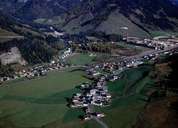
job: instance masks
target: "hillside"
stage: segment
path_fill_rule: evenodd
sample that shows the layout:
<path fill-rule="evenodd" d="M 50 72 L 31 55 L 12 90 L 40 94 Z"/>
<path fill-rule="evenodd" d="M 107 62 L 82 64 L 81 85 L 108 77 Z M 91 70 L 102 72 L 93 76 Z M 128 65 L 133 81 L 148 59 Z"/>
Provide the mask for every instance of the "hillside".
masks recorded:
<path fill-rule="evenodd" d="M 177 86 L 177 80 L 178 66 L 177 68 L 178 62 L 178 55 L 176 54 L 170 57 L 169 57 L 155 66 L 153 73 L 153 78 L 157 79 L 156 80 L 156 83 L 157 93 L 152 96 L 150 102 L 145 106 L 144 110 L 138 117 L 138 119 L 134 128 L 177 128 L 178 124 L 178 100 L 177 91 L 178 93 Z"/>
<path fill-rule="evenodd" d="M 171 0 L 173 3 L 174 4 L 177 6 L 178 6 L 178 0 Z"/>
<path fill-rule="evenodd" d="M 60 30 L 64 31 L 69 34 L 80 34 L 93 35 L 101 37 L 111 35 L 117 36 L 123 34 L 123 30 L 120 28 L 128 27 L 128 35 L 130 36 L 149 37 L 154 35 L 158 35 L 164 31 L 165 34 L 170 33 L 178 33 L 178 13 L 175 13 L 178 11 L 178 7 L 169 0 L 101 0 L 87 0 L 83 1 L 79 0 L 39 0 L 2 0 L 0 3 L 0 10 L 3 12 L 0 12 L 0 43 L 1 41 L 0 54 L 9 51 L 13 47 L 17 47 L 21 53 L 23 58 L 29 63 L 35 63 L 48 62 L 57 52 L 56 48 L 58 44 L 54 43 L 55 41 L 48 39 L 46 35 L 38 30 L 39 29 L 30 25 L 36 23 L 45 25 L 54 26 Z"/>
<path fill-rule="evenodd" d="M 122 34 L 120 27 L 127 27 L 129 28 L 128 32 L 130 36 L 134 36 L 147 37 L 157 32 L 165 31 L 168 32 L 178 32 L 178 13 L 177 15 L 178 8 L 169 0 L 87 0 L 83 1 L 79 0 L 39 0 L 14 1 L 12 0 L 8 1 L 4 1 L 0 2 L 0 6 L 3 11 L 7 12 L 16 17 L 24 21 L 29 21 L 47 25 L 52 25 L 66 32 L 72 34 L 87 33 L 97 33 L 99 32 L 109 34 Z M 14 5 L 10 12 L 7 10 Z"/>
<path fill-rule="evenodd" d="M 45 62 L 48 62 L 56 53 L 56 49 L 51 46 L 46 42 L 48 42 L 46 39 L 46 35 L 45 35 L 39 31 L 28 25 L 24 24 L 21 23 L 10 17 L 8 17 L 2 13 L 0 13 L 0 55 L 4 55 L 4 53 L 7 53 L 12 48 L 17 48 L 24 59 L 30 64 Z M 1 60 L 2 62 L 2 57 Z"/>

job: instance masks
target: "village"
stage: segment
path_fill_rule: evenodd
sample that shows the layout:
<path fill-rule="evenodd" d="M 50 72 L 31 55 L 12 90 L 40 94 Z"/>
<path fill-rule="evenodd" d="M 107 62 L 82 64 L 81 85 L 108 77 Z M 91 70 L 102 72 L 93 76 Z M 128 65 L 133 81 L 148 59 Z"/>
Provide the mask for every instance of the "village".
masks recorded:
<path fill-rule="evenodd" d="M 70 48 L 69 48 L 57 59 L 53 60 L 52 59 L 50 63 L 42 64 L 34 65 L 36 66 L 29 67 L 26 69 L 24 69 L 18 72 L 17 73 L 16 71 L 14 75 L 8 76 L 0 77 L 0 83 L 2 82 L 14 80 L 22 78 L 33 79 L 37 77 L 44 76 L 46 76 L 48 72 L 56 70 L 65 69 L 63 68 L 67 68 L 70 66 L 66 64 L 61 62 L 60 60 L 62 59 L 62 60 L 69 56 L 72 52 Z"/>
<path fill-rule="evenodd" d="M 73 95 L 69 103 L 69 106 L 72 108 L 81 108 L 85 113 L 85 115 L 81 115 L 81 119 L 84 120 L 89 120 L 93 117 L 91 116 L 95 116 L 99 118 L 106 116 L 103 113 L 95 112 L 92 109 L 92 105 L 96 106 L 100 106 L 100 107 L 109 105 L 109 104 L 111 101 L 111 96 L 108 91 L 106 84 L 106 78 L 107 77 L 103 76 L 99 78 L 98 81 L 94 82 L 90 84 L 91 83 L 84 83 L 78 87 L 81 91 L 81 93 L 79 93 L 73 94 Z"/>
<path fill-rule="evenodd" d="M 157 50 L 164 50 L 164 49 L 169 47 L 173 47 L 178 44 L 178 42 L 177 37 L 173 36 L 159 36 L 157 37 L 152 38 L 154 39 L 150 39 L 144 38 L 146 39 L 142 39 L 135 37 L 127 37 L 123 38 L 124 41 L 128 43 L 141 46 L 151 48 Z"/>
<path fill-rule="evenodd" d="M 29 80 L 32 79 L 45 76 L 50 72 L 54 71 L 58 71 L 74 67 L 78 69 L 82 69 L 84 72 L 87 79 L 91 80 L 91 82 L 86 82 L 76 87 L 78 90 L 78 92 L 71 95 L 73 96 L 71 97 L 66 100 L 67 102 L 67 106 L 71 109 L 79 109 L 83 111 L 83 113 L 79 117 L 80 120 L 86 121 L 94 119 L 94 120 L 102 118 L 106 116 L 107 116 L 107 114 L 102 112 L 98 112 L 95 108 L 96 107 L 103 107 L 110 106 L 110 105 L 112 101 L 112 96 L 109 91 L 107 85 L 108 82 L 113 82 L 118 80 L 122 78 L 122 77 L 121 73 L 129 69 L 139 67 L 137 66 L 143 65 L 149 62 L 154 63 L 155 63 L 160 56 L 170 56 L 173 54 L 177 53 L 177 43 L 176 43 L 172 46 L 168 46 L 163 48 L 165 49 L 160 49 L 154 48 L 148 51 L 145 51 L 140 54 L 132 56 L 123 56 L 122 58 L 118 58 L 118 60 L 116 56 L 113 60 L 111 60 L 99 63 L 90 64 L 82 66 L 80 65 L 76 66 L 65 63 L 65 59 L 73 55 L 73 51 L 71 47 L 66 48 L 58 58 L 59 59 L 53 60 L 49 63 L 44 64 L 36 65 L 15 73 L 16 74 L 10 77 L 8 76 L 1 77 L 0 80 L 2 82 L 10 81 L 11 80 L 20 79 L 24 78 Z"/>
<path fill-rule="evenodd" d="M 161 37 L 163 36 L 152 39 L 146 39 L 142 40 L 135 37 L 130 37 L 124 38 L 122 39 L 126 41 L 126 43 L 131 43 L 135 45 L 140 45 L 140 44 L 144 47 L 150 47 L 155 49 L 149 52 L 145 52 L 145 56 L 144 54 L 140 56 L 136 57 L 135 56 L 131 57 L 126 57 L 121 60 L 117 61 L 107 62 L 91 65 L 87 66 L 87 74 L 91 76 L 97 76 L 101 74 L 98 70 L 99 69 L 100 70 L 112 72 L 113 71 L 114 73 L 119 72 L 127 68 L 135 67 L 144 63 L 145 60 L 154 60 L 159 56 L 162 54 L 168 55 L 172 55 L 174 51 L 174 50 L 171 51 L 172 48 L 173 50 L 176 46 L 177 48 L 178 43 L 176 38 L 172 36 L 170 37 Z M 58 59 L 53 60 L 49 63 L 33 66 L 18 72 L 15 72 L 15 74 L 11 76 L 5 76 L 0 78 L 0 83 L 7 81 L 23 78 L 32 79 L 36 77 L 45 76 L 48 72 L 62 69 L 71 67 L 69 65 L 65 63 L 65 59 L 73 54 L 72 48 L 68 47 L 70 48 L 65 49 L 62 55 L 60 55 Z"/>
<path fill-rule="evenodd" d="M 71 98 L 68 102 L 69 107 L 74 108 L 79 108 L 83 110 L 85 114 L 80 116 L 80 119 L 85 121 L 90 120 L 94 118 L 102 118 L 106 116 L 108 116 L 103 113 L 102 113 L 94 111 L 94 106 L 102 107 L 109 106 L 112 99 L 112 97 L 107 88 L 106 84 L 108 81 L 113 82 L 121 78 L 120 73 L 130 68 L 133 68 L 141 65 L 144 64 L 145 60 L 150 60 L 154 62 L 162 53 L 158 53 L 154 54 L 151 54 L 140 57 L 142 58 L 136 59 L 128 59 L 123 61 L 115 62 L 108 62 L 92 66 L 90 68 L 86 69 L 86 73 L 90 80 L 91 79 L 95 81 L 92 83 L 84 83 L 79 86 L 75 87 L 79 89 L 80 89 L 80 93 L 73 94 Z M 171 50 L 171 52 L 163 52 L 163 55 L 172 55 L 172 54 L 177 51 Z"/>
<path fill-rule="evenodd" d="M 178 128 L 178 88 L 177 84 L 178 68 L 178 0 L 1 0 L 0 3 L 0 128 Z"/>

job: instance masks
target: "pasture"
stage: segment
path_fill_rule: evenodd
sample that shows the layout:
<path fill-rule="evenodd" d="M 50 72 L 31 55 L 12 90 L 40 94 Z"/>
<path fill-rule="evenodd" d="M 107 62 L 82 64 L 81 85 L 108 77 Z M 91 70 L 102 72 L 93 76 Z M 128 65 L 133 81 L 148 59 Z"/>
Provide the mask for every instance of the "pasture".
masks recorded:
<path fill-rule="evenodd" d="M 67 58 L 66 61 L 68 63 L 72 65 L 83 65 L 91 63 L 92 61 L 95 57 L 96 56 L 90 56 L 89 53 L 73 53 L 73 55 Z"/>
<path fill-rule="evenodd" d="M 69 125 L 78 126 L 80 122 L 77 117 L 83 112 L 79 110 L 73 110 L 69 109 L 66 105 L 67 103 L 65 98 L 70 97 L 74 93 L 78 91 L 75 86 L 83 82 L 90 81 L 82 76 L 85 73 L 79 70 L 72 71 L 71 69 L 68 69 L 63 71 L 50 72 L 47 76 L 38 78 L 31 80 L 27 80 L 13 81 L 3 84 L 0 88 L 0 127 L 7 128 L 35 128 L 48 127 L 55 125 L 56 120 L 57 122 L 57 126 L 61 128 L 66 127 Z M 89 122 L 80 126 L 82 126 L 91 124 Z M 50 126 L 47 124 L 51 124 Z"/>
<path fill-rule="evenodd" d="M 74 86 L 81 84 L 79 83 L 90 81 L 83 77 L 84 72 L 80 70 L 75 70 L 67 69 L 67 70 L 49 73 L 48 76 L 39 78 L 38 79 L 10 82 L 7 83 L 0 88 L 0 127 L 7 128 L 98 128 L 102 127 L 93 120 L 85 122 L 80 121 L 78 118 L 79 115 L 83 114 L 83 111 L 79 109 L 71 109 L 66 106 L 67 103 L 65 98 L 70 97 L 74 93 L 79 92 Z M 106 116 L 102 119 L 108 126 L 110 128 L 131 128 L 135 122 L 138 115 L 144 108 L 146 102 L 144 98 L 150 87 L 152 81 L 148 75 L 151 69 L 151 66 L 142 66 L 137 68 L 131 69 L 125 71 L 121 74 L 122 78 L 114 82 L 108 82 L 108 88 L 112 96 L 112 101 L 110 106 L 101 108 L 95 107 L 96 111 L 105 113 Z"/>
<path fill-rule="evenodd" d="M 108 84 L 108 88 L 110 92 L 112 95 L 112 102 L 110 106 L 103 108 L 96 108 L 97 110 L 106 114 L 106 116 L 103 120 L 108 126 L 110 128 L 131 128 L 134 124 L 139 113 L 143 110 L 146 103 L 146 101 L 142 99 L 145 95 L 145 94 L 149 89 L 149 87 L 152 82 L 149 77 L 148 75 L 151 68 L 148 66 L 142 66 L 134 69 L 130 69 L 122 73 L 122 79 L 118 80 L 114 82 L 109 82 Z M 145 91 L 143 94 L 143 90 Z"/>
<path fill-rule="evenodd" d="M 73 55 L 72 55 L 67 58 L 66 59 L 66 63 L 73 65 L 81 65 L 81 66 L 89 64 L 98 63 L 104 62 L 107 61 L 111 59 L 113 59 L 113 58 L 110 54 L 106 53 L 100 53 L 93 52 L 89 53 L 73 53 Z"/>

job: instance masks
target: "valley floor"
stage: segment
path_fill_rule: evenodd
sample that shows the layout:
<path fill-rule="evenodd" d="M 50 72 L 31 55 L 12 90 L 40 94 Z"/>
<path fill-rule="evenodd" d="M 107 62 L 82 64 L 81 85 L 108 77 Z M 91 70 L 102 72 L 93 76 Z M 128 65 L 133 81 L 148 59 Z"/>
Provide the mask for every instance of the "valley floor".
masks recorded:
<path fill-rule="evenodd" d="M 77 117 L 83 113 L 80 109 L 69 109 L 66 105 L 66 98 L 77 92 L 78 91 L 75 87 L 83 82 L 90 81 L 83 77 L 84 73 L 83 71 L 79 71 L 68 69 L 64 71 L 54 72 L 49 73 L 48 76 L 36 79 L 30 80 L 11 82 L 7 83 L 0 88 L 0 122 L 0 126 L 4 128 L 32 128 L 30 127 L 39 128 L 67 128 L 65 127 L 74 128 L 95 128 L 102 127 L 98 123 L 93 120 L 86 122 L 82 122 Z M 123 78 L 115 82 L 108 83 L 109 90 L 113 96 L 112 104 L 110 106 L 103 108 L 94 108 L 97 110 L 106 113 L 106 117 L 102 120 L 108 125 L 109 128 L 127 128 L 131 127 L 140 111 L 143 110 L 145 103 L 144 99 L 145 97 L 143 92 L 149 85 L 150 81 L 147 75 L 150 69 L 150 65 L 128 70 L 122 73 Z"/>

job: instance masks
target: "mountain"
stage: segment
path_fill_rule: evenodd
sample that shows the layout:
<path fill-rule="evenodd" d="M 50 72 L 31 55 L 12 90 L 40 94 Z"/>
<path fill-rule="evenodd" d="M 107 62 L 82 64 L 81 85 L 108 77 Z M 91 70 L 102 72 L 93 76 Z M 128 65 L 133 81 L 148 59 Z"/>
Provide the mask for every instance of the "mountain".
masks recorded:
<path fill-rule="evenodd" d="M 5 0 L 1 0 L 0 5 L 1 10 L 7 13 L 10 13 L 11 15 L 24 21 L 33 22 L 48 25 L 52 25 L 66 32 L 72 34 L 87 33 L 94 33 L 117 34 L 122 34 L 120 27 L 127 27 L 129 28 L 128 32 L 130 36 L 138 36 L 145 37 L 152 35 L 153 33 L 165 31 L 170 32 L 178 32 L 178 13 L 175 13 L 178 11 L 178 7 L 173 4 L 170 0 L 64 0 Z"/>
<path fill-rule="evenodd" d="M 80 0 L 64 0 L 66 1 L 60 0 L 1 0 L 0 5 L 1 10 L 2 10 L 22 19 L 31 20 L 37 18 L 44 17 L 42 18 L 47 18 L 62 14 L 66 12 L 70 11 L 70 9 L 75 7 L 79 2 L 80 4 Z"/>
<path fill-rule="evenodd" d="M 178 0 L 170 0 L 172 1 L 174 5 L 178 6 Z"/>
<path fill-rule="evenodd" d="M 49 62 L 57 52 L 57 49 L 50 45 L 46 35 L 39 31 L 33 28 L 32 26 L 25 24 L 22 23 L 9 16 L 5 15 L 4 13 L 0 12 L 0 55 L 3 55 L 9 51 L 13 48 L 17 49 L 21 55 L 29 64 L 33 64 L 45 62 Z M 0 58 L 1 60 L 4 58 Z"/>
<path fill-rule="evenodd" d="M 116 34 L 121 33 L 120 27 L 127 26 L 129 29 L 129 34 L 133 36 L 149 36 L 152 31 L 163 30 L 173 30 L 177 31 L 177 20 L 175 21 L 173 20 L 178 18 L 177 13 L 178 8 L 177 8 L 168 0 L 111 0 L 113 1 L 107 0 L 97 0 L 93 1 L 91 0 L 87 0 L 82 2 L 68 14 L 65 14 L 54 17 L 47 19 L 42 19 L 34 20 L 40 23 L 46 23 L 44 24 L 54 25 L 59 28 L 61 28 L 69 33 L 92 32 L 103 32 L 107 34 Z"/>

